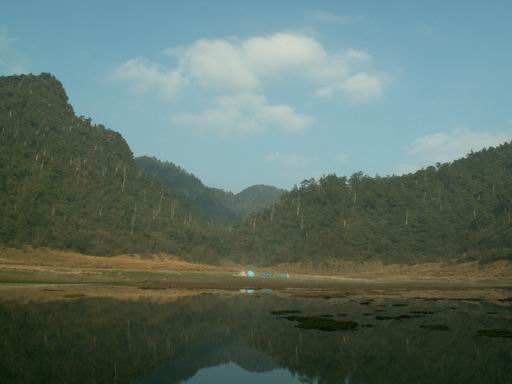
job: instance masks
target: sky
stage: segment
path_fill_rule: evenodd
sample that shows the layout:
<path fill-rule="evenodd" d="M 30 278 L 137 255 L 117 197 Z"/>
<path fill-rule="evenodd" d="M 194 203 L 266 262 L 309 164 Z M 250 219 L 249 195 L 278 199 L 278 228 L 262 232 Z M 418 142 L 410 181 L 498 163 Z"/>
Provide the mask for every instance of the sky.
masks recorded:
<path fill-rule="evenodd" d="M 287 189 L 307 178 L 335 173 L 340 176 L 360 171 L 371 176 L 408 173 L 435 163 L 451 161 L 485 147 L 494 146 L 512 139 L 512 43 L 512 1 L 276 1 L 72 1 L 18 1 L 3 2 L 0 17 L 0 75 L 51 72 L 63 83 L 75 112 L 122 134 L 136 156 L 148 155 L 180 165 L 200 178 L 207 185 L 237 192 L 252 184 L 268 184 Z"/>

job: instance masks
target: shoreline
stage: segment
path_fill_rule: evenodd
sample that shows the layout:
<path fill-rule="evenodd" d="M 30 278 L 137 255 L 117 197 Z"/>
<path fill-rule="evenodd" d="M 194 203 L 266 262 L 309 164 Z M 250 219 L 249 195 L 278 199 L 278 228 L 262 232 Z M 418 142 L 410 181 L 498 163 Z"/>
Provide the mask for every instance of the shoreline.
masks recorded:
<path fill-rule="evenodd" d="M 502 290 L 512 296 L 512 263 L 502 261 L 482 266 L 471 264 L 451 264 L 444 267 L 439 264 L 397 265 L 338 263 L 338 268 L 332 268 L 330 274 L 323 274 L 305 267 L 301 271 L 298 265 L 283 265 L 257 270 L 273 272 L 273 277 L 243 277 L 235 275 L 244 267 L 237 265 L 217 266 L 191 263 L 172 256 L 160 254 L 148 256 L 126 255 L 110 257 L 99 257 L 42 248 L 35 249 L 27 248 L 21 250 L 2 248 L 0 254 L 0 294 L 8 287 L 31 287 L 44 286 L 73 287 L 96 287 L 102 290 L 123 288 L 141 291 L 220 291 L 231 292 L 247 289 L 286 292 L 296 290 L 307 296 L 308 292 L 315 297 L 315 292 L 334 292 L 333 295 L 374 294 L 381 292 L 404 295 L 408 292 L 468 292 L 486 290 Z M 278 275 L 286 271 L 290 272 L 289 278 L 283 278 Z"/>

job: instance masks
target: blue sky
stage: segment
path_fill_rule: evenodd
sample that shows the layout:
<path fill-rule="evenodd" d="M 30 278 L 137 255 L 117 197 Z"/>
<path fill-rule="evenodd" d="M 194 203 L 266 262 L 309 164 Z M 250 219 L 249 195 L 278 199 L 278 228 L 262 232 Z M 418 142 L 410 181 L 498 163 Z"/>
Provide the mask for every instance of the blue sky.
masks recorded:
<path fill-rule="evenodd" d="M 50 72 L 62 81 L 76 112 L 121 133 L 136 155 L 148 154 L 178 164 L 201 178 L 206 184 L 236 192 L 251 184 L 268 184 L 288 188 L 306 178 L 328 174 L 349 175 L 360 170 L 370 175 L 402 174 L 436 162 L 450 161 L 475 150 L 512 139 L 512 30 L 510 1 L 189 1 L 86 1 L 20 1 L 3 3 L 0 18 L 0 74 Z"/>

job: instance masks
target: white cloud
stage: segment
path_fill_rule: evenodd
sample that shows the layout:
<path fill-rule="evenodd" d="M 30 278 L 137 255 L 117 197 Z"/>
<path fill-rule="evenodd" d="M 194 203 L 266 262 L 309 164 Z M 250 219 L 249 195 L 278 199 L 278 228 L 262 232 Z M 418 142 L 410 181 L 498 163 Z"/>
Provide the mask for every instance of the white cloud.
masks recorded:
<path fill-rule="evenodd" d="M 409 146 L 405 150 L 408 155 L 424 162 L 432 163 L 439 162 L 448 162 L 464 156 L 471 151 L 477 151 L 486 147 L 495 146 L 512 139 L 512 133 L 475 132 L 465 128 L 449 131 L 451 132 L 440 132 L 422 137 L 416 140 Z"/>
<path fill-rule="evenodd" d="M 196 42 L 190 47 L 185 49 L 178 55 L 179 63 L 179 71 L 199 81 L 203 86 L 224 89 L 239 91 L 247 91 L 256 89 L 260 87 L 260 82 L 244 56 L 242 48 L 238 45 L 225 40 L 208 40 L 204 39 Z"/>
<path fill-rule="evenodd" d="M 350 101 L 354 103 L 367 103 L 382 96 L 385 85 L 385 79 L 382 75 L 369 74 L 365 72 L 361 72 L 350 76 L 338 82 L 321 87 L 315 91 L 315 95 L 319 97 L 333 97 L 337 92 L 341 93 Z"/>
<path fill-rule="evenodd" d="M 273 73 L 294 70 L 304 70 L 308 71 L 312 67 L 318 65 L 322 65 L 326 58 L 327 54 L 322 45 L 314 39 L 310 37 L 297 35 L 286 33 L 278 33 L 271 36 L 250 38 L 242 43 L 243 54 L 249 68 L 256 73 Z"/>
<path fill-rule="evenodd" d="M 0 27 L 0 74 L 20 74 L 26 72 L 24 60 L 14 47 L 13 44 L 15 40 L 8 33 L 6 29 Z"/>
<path fill-rule="evenodd" d="M 333 23 L 345 23 L 356 22 L 362 20 L 362 17 L 358 16 L 342 15 L 338 15 L 334 13 L 321 10 L 315 10 L 312 14 L 314 20 L 318 22 Z"/>
<path fill-rule="evenodd" d="M 334 95 L 339 92 L 358 102 L 367 102 L 382 96 L 385 84 L 383 77 L 360 70 L 360 66 L 371 62 L 371 56 L 368 52 L 351 48 L 336 52 L 328 52 L 321 43 L 312 37 L 291 33 L 277 33 L 269 36 L 253 37 L 243 40 L 213 39 L 215 40 L 201 39 L 188 46 L 183 46 L 167 49 L 166 53 L 177 61 L 174 68 L 168 69 L 142 58 L 131 59 L 120 66 L 114 73 L 114 78 L 131 81 L 143 90 L 155 88 L 174 94 L 185 84 L 195 84 L 222 92 L 233 93 L 263 91 L 270 75 L 285 77 L 292 75 L 318 89 L 316 93 L 325 97 Z"/>
<path fill-rule="evenodd" d="M 245 39 L 200 39 L 187 46 L 180 46 L 164 50 L 167 55 L 175 64 L 167 67 L 144 58 L 130 59 L 114 71 L 113 78 L 130 82 L 138 92 L 156 91 L 166 97 L 173 97 L 187 89 L 206 90 L 214 98 L 210 107 L 197 114 L 181 113 L 174 117 L 174 122 L 182 125 L 208 127 L 221 134 L 244 133 L 278 129 L 292 132 L 303 130 L 314 122 L 311 117 L 297 113 L 291 106 L 285 104 L 271 105 L 265 97 L 265 89 L 272 86 L 278 77 L 283 87 L 287 84 L 295 85 L 299 81 L 314 94 L 325 98 L 340 95 L 351 102 L 360 103 L 372 102 L 383 94 L 385 85 L 384 76 L 371 74 L 361 70 L 371 62 L 371 56 L 368 52 L 351 48 L 331 53 L 315 38 L 297 33 L 277 33 L 272 35 L 252 37 Z"/>
<path fill-rule="evenodd" d="M 296 113 L 293 108 L 287 105 L 270 105 L 264 96 L 252 93 L 244 93 L 230 96 L 221 96 L 214 99 L 213 106 L 197 114 L 186 113 L 174 116 L 173 121 L 174 125 L 193 127 L 204 130 L 211 130 L 225 137 L 237 136 L 243 134 L 274 130 L 289 132 L 301 131 L 312 125 L 314 121 L 312 117 Z"/>
<path fill-rule="evenodd" d="M 165 97 L 174 97 L 185 85 L 186 81 L 177 70 L 165 70 L 160 65 L 153 63 L 146 59 L 142 58 L 135 58 L 127 61 L 116 69 L 113 74 L 113 78 L 128 81 L 132 83 L 136 91 L 142 93 L 155 90 Z"/>
<path fill-rule="evenodd" d="M 363 72 L 354 75 L 341 82 L 339 86 L 345 95 L 351 100 L 355 102 L 364 103 L 380 97 L 382 95 L 384 86 L 384 79 L 376 75 L 373 75 Z"/>
<path fill-rule="evenodd" d="M 368 61 L 371 59 L 371 55 L 367 52 L 366 51 L 349 48 L 345 52 L 346 57 L 351 60 L 355 61 L 364 62 Z"/>

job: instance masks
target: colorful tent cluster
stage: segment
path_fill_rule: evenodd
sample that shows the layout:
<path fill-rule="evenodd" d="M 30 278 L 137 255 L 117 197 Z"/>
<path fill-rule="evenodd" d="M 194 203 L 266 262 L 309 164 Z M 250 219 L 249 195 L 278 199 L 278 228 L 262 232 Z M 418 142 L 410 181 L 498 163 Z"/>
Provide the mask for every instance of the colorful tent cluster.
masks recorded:
<path fill-rule="evenodd" d="M 252 278 L 256 277 L 256 272 L 252 271 L 253 270 L 250 270 L 246 271 L 242 271 L 234 274 L 233 276 L 245 277 Z M 268 271 L 264 272 L 262 272 L 258 275 L 263 278 L 271 278 L 274 276 L 272 272 Z M 276 276 L 282 279 L 287 279 L 290 277 L 288 273 L 283 273 Z"/>
<path fill-rule="evenodd" d="M 234 276 L 247 277 L 252 278 L 256 276 L 256 273 L 254 271 L 250 270 L 248 271 L 242 271 L 238 273 L 234 274 Z"/>

